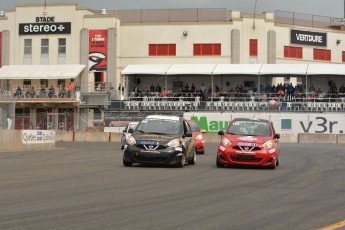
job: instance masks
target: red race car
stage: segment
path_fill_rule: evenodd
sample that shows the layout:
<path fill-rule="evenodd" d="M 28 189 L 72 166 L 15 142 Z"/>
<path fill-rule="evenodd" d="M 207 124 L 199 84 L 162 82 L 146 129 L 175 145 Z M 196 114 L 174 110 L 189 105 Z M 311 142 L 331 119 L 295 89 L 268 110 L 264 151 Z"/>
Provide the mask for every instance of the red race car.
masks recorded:
<path fill-rule="evenodd" d="M 279 141 L 280 135 L 275 132 L 272 122 L 268 120 L 256 119 L 237 118 L 231 121 L 226 131 L 219 131 L 218 134 L 221 135 L 221 141 L 218 146 L 216 163 L 217 167 L 223 167 L 226 165 L 239 165 L 262 166 L 268 167 L 273 169 L 280 164 L 279 163 L 280 146 Z"/>
<path fill-rule="evenodd" d="M 197 122 L 193 120 L 188 120 L 188 122 L 191 128 L 193 133 L 193 137 L 195 141 L 196 148 L 196 152 L 199 154 L 204 154 L 205 148 L 205 142 L 204 138 L 203 133 L 207 133 L 206 132 L 205 130 L 201 130 Z"/>

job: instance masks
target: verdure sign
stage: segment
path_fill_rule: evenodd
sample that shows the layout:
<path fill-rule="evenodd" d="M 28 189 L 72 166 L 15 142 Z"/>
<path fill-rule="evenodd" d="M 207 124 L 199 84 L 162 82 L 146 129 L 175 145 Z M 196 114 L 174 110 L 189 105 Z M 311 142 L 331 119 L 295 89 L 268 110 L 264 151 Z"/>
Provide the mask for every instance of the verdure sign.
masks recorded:
<path fill-rule="evenodd" d="M 323 46 L 327 46 L 327 33 L 313 32 L 307 31 L 293 30 L 292 28 L 291 33 L 291 43 L 294 44 L 304 45 Z"/>
<path fill-rule="evenodd" d="M 36 17 L 35 20 L 36 23 L 19 23 L 19 35 L 31 35 L 50 34 L 70 34 L 71 32 L 71 22 L 55 22 L 55 17 Z"/>

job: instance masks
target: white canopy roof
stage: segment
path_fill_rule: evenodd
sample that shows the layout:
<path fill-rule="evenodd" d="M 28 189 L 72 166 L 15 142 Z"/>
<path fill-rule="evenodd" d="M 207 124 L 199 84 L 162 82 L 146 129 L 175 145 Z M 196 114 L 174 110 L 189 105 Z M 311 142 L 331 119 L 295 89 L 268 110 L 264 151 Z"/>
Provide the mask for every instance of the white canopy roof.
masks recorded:
<path fill-rule="evenodd" d="M 123 75 L 135 74 L 150 75 L 178 75 L 176 74 L 195 75 L 201 74 L 208 75 L 219 75 L 223 74 L 234 75 L 294 75 L 345 75 L 345 64 L 156 64 L 151 64 L 147 65 L 129 65 L 120 73 Z"/>
<path fill-rule="evenodd" d="M 343 64 L 310 64 L 308 68 L 307 74 L 310 75 L 345 75 L 345 65 Z"/>
<path fill-rule="evenodd" d="M 189 74 L 198 74 L 211 75 L 216 66 L 216 64 L 175 64 L 171 65 L 167 72 L 167 75 L 171 75 L 184 74 L 188 75 Z"/>
<path fill-rule="evenodd" d="M 262 67 L 260 71 L 260 75 L 275 75 L 273 74 L 282 75 L 306 75 L 307 73 L 308 64 L 262 64 Z"/>
<path fill-rule="evenodd" d="M 144 74 L 161 75 L 165 75 L 171 65 L 169 64 L 149 64 L 147 65 L 143 64 L 141 65 L 129 65 L 123 70 L 121 72 L 122 75 L 137 74 Z"/>
<path fill-rule="evenodd" d="M 0 68 L 0 79 L 73 79 L 77 77 L 86 66 L 82 65 L 74 64 L 76 65 L 10 65 L 4 66 Z"/>
<path fill-rule="evenodd" d="M 252 75 L 258 75 L 260 72 L 261 66 L 263 65 L 259 64 L 217 64 L 216 67 L 213 72 L 214 75 L 227 74 L 234 74 L 245 75 L 243 74 Z"/>

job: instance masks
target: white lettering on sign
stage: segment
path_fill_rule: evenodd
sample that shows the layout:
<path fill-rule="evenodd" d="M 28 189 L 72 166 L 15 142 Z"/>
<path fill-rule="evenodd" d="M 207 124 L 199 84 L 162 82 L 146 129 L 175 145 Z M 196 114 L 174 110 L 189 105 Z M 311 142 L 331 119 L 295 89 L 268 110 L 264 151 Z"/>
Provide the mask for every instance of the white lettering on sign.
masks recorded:
<path fill-rule="evenodd" d="M 322 36 L 316 36 L 318 35 L 312 36 L 314 35 L 300 34 L 296 34 L 296 37 L 298 41 L 305 41 L 309 42 L 322 43 Z"/>
<path fill-rule="evenodd" d="M 46 25 L 37 25 L 29 24 L 24 26 L 24 32 L 27 33 L 36 32 L 34 33 L 43 32 L 56 32 L 58 29 L 61 32 L 65 30 L 65 27 L 62 25 L 57 26 L 53 24 L 51 25 L 44 24 Z"/>

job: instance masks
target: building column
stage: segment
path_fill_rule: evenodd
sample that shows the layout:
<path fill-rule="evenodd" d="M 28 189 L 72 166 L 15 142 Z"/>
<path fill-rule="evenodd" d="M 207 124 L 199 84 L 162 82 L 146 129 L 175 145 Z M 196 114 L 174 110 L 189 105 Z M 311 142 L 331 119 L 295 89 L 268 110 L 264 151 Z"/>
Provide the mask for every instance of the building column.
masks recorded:
<path fill-rule="evenodd" d="M 80 83 L 80 89 L 82 93 L 88 92 L 89 88 L 89 81 L 88 76 L 89 78 L 88 64 L 88 60 L 89 52 L 88 54 L 89 46 L 89 30 L 85 28 L 84 27 L 81 31 L 80 46 L 80 64 L 86 65 L 86 68 L 81 72 Z"/>
<path fill-rule="evenodd" d="M 240 31 L 237 29 L 235 29 L 231 31 L 231 64 L 240 64 Z"/>

